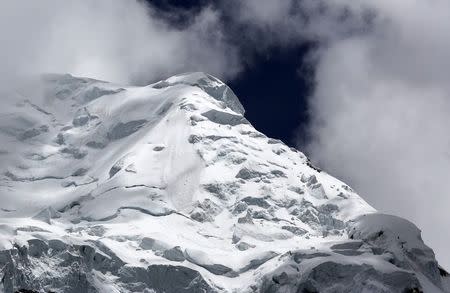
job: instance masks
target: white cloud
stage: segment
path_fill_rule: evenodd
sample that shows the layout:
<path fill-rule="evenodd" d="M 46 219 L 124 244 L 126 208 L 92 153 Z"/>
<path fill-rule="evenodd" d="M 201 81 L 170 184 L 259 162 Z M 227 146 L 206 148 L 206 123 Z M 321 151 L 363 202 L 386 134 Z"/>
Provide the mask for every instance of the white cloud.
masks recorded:
<path fill-rule="evenodd" d="M 221 30 L 218 13 L 206 6 L 192 21 L 188 26 L 182 29 L 175 29 L 157 17 L 154 10 L 137 1 L 129 0 L 110 1 L 106 0 L 65 1 L 49 0 L 33 1 L 11 0 L 2 2 L 0 12 L 0 36 L 1 40 L 0 55 L 0 73 L 4 79 L 14 80 L 19 75 L 46 72 L 63 72 L 113 81 L 131 83 L 144 83 L 150 80 L 183 71 L 204 70 L 220 76 L 227 77 L 237 72 L 239 68 L 234 50 L 227 45 L 220 33 Z"/>
<path fill-rule="evenodd" d="M 450 2 L 437 0 L 429 2 L 411 1 L 369 1 L 367 5 L 377 13 L 378 21 L 370 34 L 359 35 L 337 41 L 323 51 L 317 69 L 316 79 L 317 85 L 315 93 L 311 100 L 313 124 L 311 130 L 314 138 L 308 148 L 313 158 L 330 171 L 350 183 L 371 203 L 378 209 L 403 216 L 415 222 L 423 231 L 425 240 L 432 246 L 443 266 L 450 267 L 449 255 L 447 244 L 450 240 L 449 222 L 450 190 L 448 184 L 450 173 L 450 41 L 447 28 L 450 27 Z"/>

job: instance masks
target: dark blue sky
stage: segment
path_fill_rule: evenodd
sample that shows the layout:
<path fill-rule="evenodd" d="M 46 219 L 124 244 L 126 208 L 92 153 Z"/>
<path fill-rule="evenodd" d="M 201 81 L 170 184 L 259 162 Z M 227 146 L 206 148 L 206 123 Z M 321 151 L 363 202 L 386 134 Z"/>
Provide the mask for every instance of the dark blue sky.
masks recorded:
<path fill-rule="evenodd" d="M 290 146 L 295 146 L 307 140 L 306 126 L 308 119 L 307 98 L 312 89 L 313 73 L 304 60 L 309 50 L 310 45 L 305 44 L 294 47 L 266 47 L 261 50 L 248 41 L 247 28 L 230 22 L 226 14 L 226 9 L 222 9 L 226 37 L 240 49 L 246 62 L 241 73 L 227 83 L 240 99 L 246 110 L 246 116 L 256 129 L 271 137 L 280 139 Z M 179 0 L 147 0 L 148 3 L 159 10 L 161 16 L 168 20 L 175 26 L 182 26 L 191 19 L 205 5 L 221 5 L 217 2 L 202 0 L 195 1 Z"/>
<path fill-rule="evenodd" d="M 311 86 L 310 82 L 312 73 L 305 70 L 299 71 L 303 64 L 303 58 L 307 51 L 305 47 L 286 49 L 273 48 L 263 55 L 256 54 L 252 61 L 238 77 L 229 83 L 243 104 L 247 112 L 246 116 L 256 128 L 271 137 L 278 138 L 292 146 L 306 139 L 305 125 L 308 121 L 307 106 L 307 98 L 311 91 Z"/>

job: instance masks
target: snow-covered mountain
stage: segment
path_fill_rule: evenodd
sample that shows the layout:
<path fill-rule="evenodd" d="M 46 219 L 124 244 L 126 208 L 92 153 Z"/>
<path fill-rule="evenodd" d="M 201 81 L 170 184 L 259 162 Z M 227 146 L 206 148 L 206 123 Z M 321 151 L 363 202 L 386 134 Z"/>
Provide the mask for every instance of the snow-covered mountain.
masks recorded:
<path fill-rule="evenodd" d="M 212 76 L 202 73 L 191 73 L 176 76 L 145 87 L 130 87 L 66 75 L 49 75 L 18 90 L 1 93 L 7 100 L 0 110 L 0 290 L 10 293 L 23 289 L 39 292 L 445 292 L 446 272 L 438 266 L 433 251 L 422 243 L 419 230 L 411 223 L 398 217 L 378 213 L 344 183 L 313 166 L 304 154 L 258 132 L 244 117 L 244 109 L 231 89 Z"/>

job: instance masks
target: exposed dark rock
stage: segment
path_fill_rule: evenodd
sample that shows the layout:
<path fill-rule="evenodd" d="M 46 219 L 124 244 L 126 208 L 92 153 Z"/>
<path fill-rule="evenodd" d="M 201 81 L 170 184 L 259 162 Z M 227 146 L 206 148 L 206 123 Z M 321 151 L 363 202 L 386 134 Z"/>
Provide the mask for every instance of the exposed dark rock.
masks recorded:
<path fill-rule="evenodd" d="M 283 144 L 283 143 L 282 141 L 277 139 L 269 138 L 267 142 L 269 144 Z"/>
<path fill-rule="evenodd" d="M 48 241 L 48 247 L 54 251 L 60 252 L 65 250 L 67 247 L 67 246 L 63 241 L 56 239 L 52 239 Z"/>
<path fill-rule="evenodd" d="M 59 145 L 61 145 L 65 144 L 65 139 L 63 134 L 61 133 L 59 133 L 56 138 L 55 142 Z"/>
<path fill-rule="evenodd" d="M 183 266 L 159 265 L 152 265 L 147 267 L 147 269 L 138 267 L 123 267 L 120 271 L 120 281 L 129 284 L 127 288 L 135 292 L 143 292 L 143 289 L 147 288 L 152 289 L 156 292 L 175 293 L 183 292 L 190 293 L 207 293 L 216 292 L 203 278 L 199 272 Z"/>
<path fill-rule="evenodd" d="M 304 260 L 330 256 L 330 254 L 329 253 L 321 252 L 314 252 L 298 251 L 294 251 L 296 252 L 292 252 L 291 255 L 293 261 L 298 264 L 302 262 Z"/>
<path fill-rule="evenodd" d="M 239 270 L 239 273 L 243 273 L 253 269 L 255 269 L 257 268 L 271 259 L 278 255 L 279 254 L 271 251 L 269 251 L 258 257 L 254 259 L 250 260 L 250 262 Z"/>
<path fill-rule="evenodd" d="M 82 101 L 86 103 L 86 102 L 90 102 L 102 96 L 116 94 L 125 90 L 123 88 L 112 90 L 102 88 L 95 86 L 89 90 L 85 92 L 84 93 L 82 96 Z"/>
<path fill-rule="evenodd" d="M 321 171 L 322 173 L 322 170 L 311 163 L 312 162 L 308 159 L 306 162 L 306 165 L 311 168 L 320 173 Z"/>
<path fill-rule="evenodd" d="M 48 249 L 48 245 L 43 241 L 39 239 L 32 239 L 28 240 L 28 246 L 29 244 L 28 252 L 30 256 L 39 258 L 40 257 L 44 254 L 46 254 Z"/>
<path fill-rule="evenodd" d="M 245 242 L 241 241 L 235 246 L 241 251 L 244 251 L 250 249 L 250 248 L 254 248 L 255 246 Z"/>
<path fill-rule="evenodd" d="M 176 261 L 181 262 L 185 260 L 185 256 L 184 256 L 183 252 L 179 246 L 176 246 L 172 248 L 164 251 L 163 254 L 163 256 L 167 259 L 172 261 Z"/>
<path fill-rule="evenodd" d="M 244 167 L 237 173 L 235 177 L 238 178 L 246 180 L 255 179 L 261 179 L 263 176 L 264 178 L 265 173 L 264 173 L 246 168 L 247 167 Z"/>
<path fill-rule="evenodd" d="M 18 139 L 22 141 L 35 137 L 41 134 L 42 133 L 39 129 L 33 128 L 34 129 L 27 130 L 23 132 L 23 133 L 19 135 Z"/>
<path fill-rule="evenodd" d="M 116 140 L 121 139 L 130 135 L 136 132 L 137 131 L 147 123 L 147 120 L 141 119 L 142 120 L 138 120 L 130 121 L 125 123 L 121 123 L 121 122 L 113 126 L 108 133 L 107 136 L 110 140 Z"/>
<path fill-rule="evenodd" d="M 261 207 L 266 209 L 270 207 L 270 205 L 264 198 L 250 197 L 246 197 L 240 200 L 248 205 L 252 205 Z"/>
<path fill-rule="evenodd" d="M 76 177 L 78 176 L 82 176 L 86 175 L 86 174 L 88 171 L 88 169 L 84 168 L 80 168 L 76 170 L 72 173 L 71 177 L 72 176 Z"/>
<path fill-rule="evenodd" d="M 303 261 L 296 265 L 289 263 L 277 269 L 271 274 L 264 277 L 260 292 L 318 292 L 355 293 L 367 291 L 374 292 L 422 292 L 420 284 L 418 280 L 412 272 L 401 270 L 397 270 L 390 273 L 383 273 L 375 270 L 372 266 L 365 264 L 349 264 L 331 261 L 323 261 L 309 269 L 306 265 L 302 271 Z M 417 291 L 407 291 L 409 290 L 419 290 Z M 305 262 L 311 263 L 305 260 Z"/>
<path fill-rule="evenodd" d="M 274 218 L 265 210 L 256 210 L 258 211 L 253 211 L 252 214 L 253 219 L 262 219 L 270 221 Z"/>
<path fill-rule="evenodd" d="M 201 114 L 212 122 L 223 125 L 227 125 L 234 126 L 241 124 L 249 124 L 248 120 L 243 117 L 242 115 L 237 115 L 212 109 L 208 111 Z"/>
<path fill-rule="evenodd" d="M 248 209 L 247 212 L 245 216 L 240 218 L 238 218 L 238 223 L 241 224 L 253 224 L 253 221 L 252 214 Z"/>
<path fill-rule="evenodd" d="M 282 226 L 282 229 L 286 230 L 296 235 L 301 236 L 307 233 L 307 231 L 301 228 L 294 226 Z"/>
<path fill-rule="evenodd" d="M 165 147 L 163 146 L 155 146 L 153 149 L 153 150 L 158 152 L 163 150 Z"/>
<path fill-rule="evenodd" d="M 86 152 L 80 150 L 80 149 L 73 147 L 64 147 L 60 152 L 64 154 L 68 154 L 72 156 L 72 157 L 76 159 L 80 159 L 84 158 L 87 154 Z"/>
<path fill-rule="evenodd" d="M 190 255 L 188 251 L 185 251 L 185 255 L 187 260 L 192 263 L 196 264 L 204 268 L 210 272 L 216 275 L 226 275 L 231 277 L 235 277 L 236 273 L 230 268 L 221 264 L 216 264 L 204 263 L 196 258 Z"/>
<path fill-rule="evenodd" d="M 205 200 L 201 202 L 197 202 L 194 209 L 191 213 L 191 218 L 199 222 L 210 222 L 214 220 L 214 217 L 220 213 L 222 209 L 215 203 L 211 200 L 209 199 L 205 199 Z"/>
<path fill-rule="evenodd" d="M 98 149 L 102 149 L 106 147 L 106 144 L 102 142 L 90 141 L 86 143 L 86 147 L 87 146 L 91 148 Z"/>
<path fill-rule="evenodd" d="M 73 126 L 76 127 L 80 127 L 85 125 L 89 122 L 90 118 L 90 116 L 88 115 L 81 115 L 79 116 L 74 118 L 72 122 Z"/>
<path fill-rule="evenodd" d="M 219 198 L 219 199 L 224 200 L 228 199 L 231 195 L 235 195 L 239 188 L 238 184 L 234 182 L 229 182 L 231 183 L 212 183 L 203 185 L 203 188 L 207 191 L 213 194 Z"/>
<path fill-rule="evenodd" d="M 202 137 L 195 135 L 190 135 L 188 138 L 188 142 L 194 144 L 200 142 L 202 139 Z"/>
<path fill-rule="evenodd" d="M 441 267 L 437 268 L 439 269 L 439 272 L 442 277 L 446 277 L 450 276 L 449 272 L 448 272 L 444 269 Z"/>
<path fill-rule="evenodd" d="M 167 244 L 164 243 L 164 242 L 148 237 L 144 237 L 141 241 L 140 246 L 142 249 L 147 250 L 157 251 L 162 252 L 168 249 Z"/>
<path fill-rule="evenodd" d="M 347 242 L 336 244 L 330 247 L 330 248 L 334 250 L 341 249 L 345 249 L 356 250 L 360 248 L 362 246 L 363 242 L 361 241 L 353 241 L 351 242 Z"/>
<path fill-rule="evenodd" d="M 248 208 L 248 205 L 244 202 L 241 201 L 237 203 L 236 204 L 233 210 L 233 214 L 239 214 L 244 211 Z"/>
<path fill-rule="evenodd" d="M 109 178 L 111 178 L 116 174 L 122 169 L 122 166 L 115 164 L 117 165 L 112 166 L 109 172 Z"/>

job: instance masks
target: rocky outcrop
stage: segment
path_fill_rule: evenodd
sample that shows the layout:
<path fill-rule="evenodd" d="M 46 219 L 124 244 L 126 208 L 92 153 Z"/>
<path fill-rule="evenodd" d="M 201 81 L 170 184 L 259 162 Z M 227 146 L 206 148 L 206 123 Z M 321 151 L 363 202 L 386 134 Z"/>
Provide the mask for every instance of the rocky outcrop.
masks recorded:
<path fill-rule="evenodd" d="M 362 292 L 366 291 L 375 292 L 427 292 L 444 290 L 438 267 L 431 250 L 422 243 L 419 230 L 412 223 L 400 218 L 382 214 L 372 214 L 363 216 L 348 224 L 350 241 L 335 244 L 330 246 L 330 250 L 300 250 L 288 252 L 279 259 L 282 265 L 264 277 L 261 287 L 261 292 Z M 425 287 L 421 284 L 419 276 L 425 276 L 434 283 L 433 287 Z"/>

